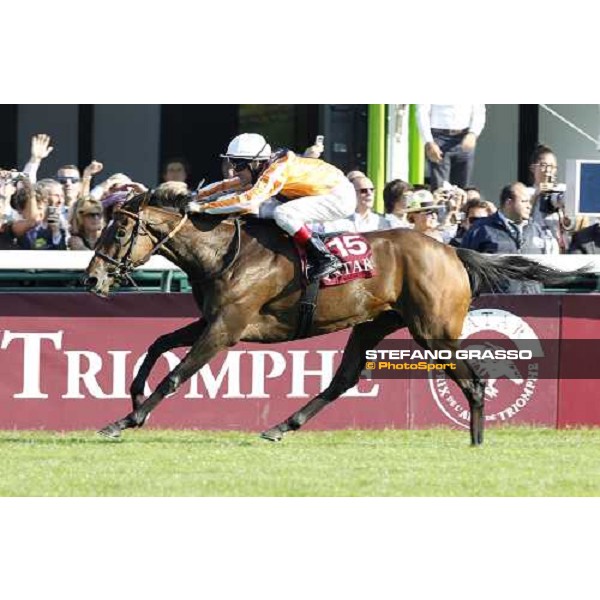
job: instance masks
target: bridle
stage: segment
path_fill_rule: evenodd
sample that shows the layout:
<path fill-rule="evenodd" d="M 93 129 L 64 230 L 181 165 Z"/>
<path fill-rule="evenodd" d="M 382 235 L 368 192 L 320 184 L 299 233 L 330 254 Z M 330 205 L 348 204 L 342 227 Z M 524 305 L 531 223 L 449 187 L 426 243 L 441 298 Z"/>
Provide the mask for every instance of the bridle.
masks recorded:
<path fill-rule="evenodd" d="M 188 220 L 188 213 L 184 214 L 179 222 L 166 236 L 159 240 L 149 231 L 142 218 L 141 214 L 146 207 L 150 198 L 149 191 L 141 202 L 137 214 L 121 207 L 116 208 L 113 214 L 122 214 L 134 220 L 134 225 L 125 254 L 118 260 L 107 255 L 99 250 L 96 250 L 94 255 L 114 266 L 114 270 L 108 272 L 108 276 L 114 276 L 118 281 L 128 280 L 134 287 L 138 287 L 130 275 L 137 267 L 144 263 L 178 233 Z M 233 257 L 215 276 L 219 276 L 229 271 L 239 256 L 241 245 L 241 221 L 237 217 L 234 221 L 235 230 L 231 245 L 235 245 Z M 156 240 L 151 250 L 140 259 L 133 261 L 131 257 L 139 235 L 146 235 L 152 239 Z"/>
<path fill-rule="evenodd" d="M 150 197 L 150 193 L 146 193 L 137 213 L 132 212 L 121 207 L 116 208 L 113 215 L 122 214 L 134 220 L 134 225 L 125 254 L 118 260 L 107 255 L 99 250 L 96 250 L 94 255 L 114 266 L 114 270 L 108 272 L 108 276 L 114 276 L 117 280 L 121 281 L 125 279 L 137 287 L 130 274 L 139 266 L 144 263 L 178 233 L 185 224 L 189 217 L 185 213 L 179 222 L 164 238 L 157 240 L 155 236 L 151 234 L 143 220 L 141 214 L 146 207 Z M 152 249 L 140 259 L 133 261 L 131 257 L 139 235 L 146 235 L 155 240 Z"/>

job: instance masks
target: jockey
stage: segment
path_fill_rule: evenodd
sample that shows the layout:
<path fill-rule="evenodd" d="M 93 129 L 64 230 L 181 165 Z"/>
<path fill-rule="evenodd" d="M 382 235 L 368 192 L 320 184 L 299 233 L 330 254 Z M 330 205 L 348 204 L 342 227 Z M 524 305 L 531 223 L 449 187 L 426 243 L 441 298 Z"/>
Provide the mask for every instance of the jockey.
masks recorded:
<path fill-rule="evenodd" d="M 253 214 L 261 218 L 271 218 L 298 243 L 305 248 L 309 263 L 308 270 L 308 281 L 315 281 L 339 269 L 341 264 L 320 239 L 306 225 L 312 221 L 325 222 L 347 217 L 355 211 L 356 197 L 353 186 L 339 169 L 321 160 L 301 157 L 286 149 L 272 155 L 271 147 L 260 134 L 241 134 L 232 140 L 222 158 L 228 159 L 235 176 L 200 189 L 187 207 L 189 213 L 222 214 L 226 213 Z"/>

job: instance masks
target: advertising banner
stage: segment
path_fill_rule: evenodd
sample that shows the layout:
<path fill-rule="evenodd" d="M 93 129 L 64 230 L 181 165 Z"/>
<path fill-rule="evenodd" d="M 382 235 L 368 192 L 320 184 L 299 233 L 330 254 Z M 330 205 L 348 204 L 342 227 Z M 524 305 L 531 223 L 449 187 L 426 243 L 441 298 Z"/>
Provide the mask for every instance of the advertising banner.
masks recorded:
<path fill-rule="evenodd" d="M 3 328 L 0 332 L 0 363 L 3 375 L 0 382 L 0 428 L 65 430 L 99 428 L 131 411 L 128 388 L 144 357 L 148 347 L 157 337 L 186 325 L 198 318 L 198 311 L 190 295 L 120 294 L 105 302 L 85 294 L 3 295 Z M 311 339 L 275 345 L 240 344 L 216 357 L 154 411 L 147 425 L 158 427 L 259 430 L 269 427 L 286 418 L 329 384 L 340 361 L 349 331 Z M 393 381 L 377 382 L 363 380 L 319 415 L 307 428 L 329 429 L 350 428 L 406 428 L 408 423 L 408 385 L 399 390 Z M 166 353 L 158 362 L 149 380 L 146 393 L 150 392 L 184 355 L 186 349 L 177 349 Z"/>
<path fill-rule="evenodd" d="M 131 411 L 128 388 L 154 339 L 199 319 L 198 310 L 190 294 L 118 294 L 107 301 L 85 294 L 1 294 L 2 326 L 0 333 L 0 429 L 46 429 L 53 430 L 98 429 Z M 485 399 L 487 424 L 600 425 L 600 394 L 596 380 L 585 373 L 596 373 L 597 351 L 573 345 L 577 340 L 600 341 L 600 295 L 576 296 L 485 296 L 476 301 L 463 329 L 463 342 L 469 350 L 486 351 L 501 344 L 516 349 L 533 349 L 534 355 L 529 361 L 491 361 L 480 375 L 488 380 Z M 153 427 L 250 430 L 259 431 L 282 421 L 327 386 L 339 364 L 349 331 L 309 339 L 270 345 L 241 343 L 216 357 L 154 411 L 147 425 Z M 417 376 L 382 378 L 367 370 L 361 381 L 309 423 L 307 429 L 468 427 L 469 405 L 458 387 L 444 372 L 426 372 Z M 148 395 L 185 354 L 186 349 L 174 349 L 159 359 L 147 384 Z M 382 345 L 407 342 L 411 337 L 406 329 L 391 336 Z"/>

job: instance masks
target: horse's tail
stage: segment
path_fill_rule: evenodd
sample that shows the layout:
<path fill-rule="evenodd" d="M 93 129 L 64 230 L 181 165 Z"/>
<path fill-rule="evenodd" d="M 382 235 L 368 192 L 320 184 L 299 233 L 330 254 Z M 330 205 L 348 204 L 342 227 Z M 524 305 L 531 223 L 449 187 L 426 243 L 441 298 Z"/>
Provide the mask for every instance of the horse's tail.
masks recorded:
<path fill-rule="evenodd" d="M 456 248 L 457 253 L 469 275 L 473 297 L 482 292 L 501 292 L 510 281 L 536 281 L 543 284 L 557 286 L 568 284 L 583 274 L 590 273 L 588 265 L 572 271 L 562 271 L 539 263 L 521 256 L 508 256 L 484 254 L 466 248 Z"/>

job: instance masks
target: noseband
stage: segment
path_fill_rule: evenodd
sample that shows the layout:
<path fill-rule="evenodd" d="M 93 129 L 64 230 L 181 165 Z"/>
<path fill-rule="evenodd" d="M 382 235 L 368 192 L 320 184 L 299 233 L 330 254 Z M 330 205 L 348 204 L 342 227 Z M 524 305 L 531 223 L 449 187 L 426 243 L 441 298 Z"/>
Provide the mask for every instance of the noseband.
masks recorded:
<path fill-rule="evenodd" d="M 143 220 L 141 214 L 146 207 L 149 197 L 148 193 L 140 205 L 138 213 L 134 213 L 123 208 L 118 208 L 113 212 L 116 214 L 122 214 L 134 220 L 134 225 L 127 250 L 123 257 L 118 260 L 111 257 L 97 249 L 94 255 L 114 266 L 116 268 L 107 274 L 116 278 L 120 281 L 126 279 L 134 285 L 136 285 L 130 274 L 139 266 L 144 263 L 178 233 L 188 219 L 188 214 L 184 215 L 176 226 L 165 237 L 160 240 L 155 241 L 154 245 L 150 251 L 139 260 L 133 261 L 131 257 L 138 237 L 141 235 L 147 235 L 152 239 L 157 239 L 151 234 Z"/>

